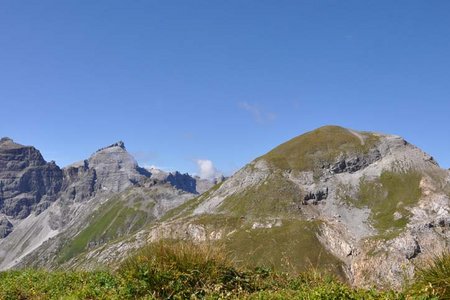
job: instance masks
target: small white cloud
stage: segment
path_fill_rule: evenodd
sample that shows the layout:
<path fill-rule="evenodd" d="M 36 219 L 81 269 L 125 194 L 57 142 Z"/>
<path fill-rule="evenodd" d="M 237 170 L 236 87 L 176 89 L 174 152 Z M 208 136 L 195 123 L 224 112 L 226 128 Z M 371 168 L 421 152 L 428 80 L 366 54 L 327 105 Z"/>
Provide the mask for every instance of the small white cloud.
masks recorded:
<path fill-rule="evenodd" d="M 256 105 L 250 104 L 247 102 L 239 102 L 238 104 L 239 108 L 240 108 L 250 113 L 256 122 L 261 123 L 265 123 L 274 121 L 276 118 L 276 114 L 272 112 L 266 112 L 262 110 Z"/>
<path fill-rule="evenodd" d="M 212 180 L 216 178 L 222 174 L 215 168 L 215 167 L 212 161 L 211 160 L 203 159 L 197 159 L 196 162 L 198 169 L 198 174 L 200 178 L 205 179 Z"/>
<path fill-rule="evenodd" d="M 157 169 L 162 170 L 162 167 L 157 166 L 152 164 L 153 165 L 144 165 L 145 168 L 150 169 Z"/>
<path fill-rule="evenodd" d="M 163 172 L 169 172 L 173 171 L 173 168 L 169 167 L 159 166 L 152 164 L 144 164 L 143 167 L 148 170 L 149 170 L 154 173 Z"/>

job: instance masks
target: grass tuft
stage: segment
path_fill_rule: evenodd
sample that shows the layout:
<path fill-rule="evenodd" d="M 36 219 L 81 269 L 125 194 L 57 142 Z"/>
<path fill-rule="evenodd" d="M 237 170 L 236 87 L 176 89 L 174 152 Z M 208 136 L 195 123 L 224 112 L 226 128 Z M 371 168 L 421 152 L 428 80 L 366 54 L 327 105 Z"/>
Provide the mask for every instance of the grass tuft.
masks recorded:
<path fill-rule="evenodd" d="M 432 259 L 424 266 L 420 266 L 416 267 L 416 278 L 411 288 L 411 293 L 418 298 L 439 299 L 450 299 L 450 252 L 446 252 L 436 256 Z"/>

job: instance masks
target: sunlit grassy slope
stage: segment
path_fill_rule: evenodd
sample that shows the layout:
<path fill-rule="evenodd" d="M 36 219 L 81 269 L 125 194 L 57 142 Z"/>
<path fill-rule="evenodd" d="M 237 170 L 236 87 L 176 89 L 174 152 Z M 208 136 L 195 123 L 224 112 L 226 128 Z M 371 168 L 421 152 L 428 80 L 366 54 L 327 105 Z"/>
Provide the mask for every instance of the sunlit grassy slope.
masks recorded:
<path fill-rule="evenodd" d="M 358 133 L 362 136 L 363 141 L 356 135 L 347 129 L 339 126 L 325 126 L 294 138 L 280 145 L 261 157 L 275 167 L 286 170 L 296 170 L 301 171 L 318 169 L 324 164 L 334 162 L 337 156 L 343 153 L 349 154 L 360 153 L 365 153 L 369 151 L 379 139 L 377 136 L 371 133 Z"/>

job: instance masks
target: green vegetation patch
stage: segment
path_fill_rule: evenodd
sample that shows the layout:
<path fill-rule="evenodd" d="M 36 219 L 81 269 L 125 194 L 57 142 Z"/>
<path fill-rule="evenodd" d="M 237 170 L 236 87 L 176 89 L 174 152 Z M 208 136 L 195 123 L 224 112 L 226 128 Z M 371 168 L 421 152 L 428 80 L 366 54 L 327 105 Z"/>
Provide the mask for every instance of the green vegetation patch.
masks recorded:
<path fill-rule="evenodd" d="M 126 205 L 125 201 L 118 196 L 110 200 L 101 206 L 93 215 L 87 227 L 83 230 L 61 249 L 58 259 L 59 264 L 65 262 L 83 252 L 90 247 L 115 239 L 121 236 L 135 232 L 153 219 L 148 213 Z M 140 200 L 136 200 L 131 203 L 136 204 Z"/>
<path fill-rule="evenodd" d="M 242 228 L 227 238 L 225 242 L 226 249 L 230 251 L 236 259 L 252 266 L 266 266 L 281 271 L 295 273 L 307 270 L 312 268 L 333 273 L 342 275 L 342 262 L 335 257 L 326 250 L 319 241 L 316 235 L 319 230 L 319 224 L 316 222 L 312 222 L 296 220 L 282 220 L 280 227 L 278 223 L 271 228 L 259 228 L 253 229 L 250 227 Z"/>
<path fill-rule="evenodd" d="M 37 299 L 41 300 L 52 299 L 119 299 L 118 294 L 121 280 L 109 272 L 52 272 L 33 270 L 23 270 L 21 271 L 10 271 L 0 273 L 0 299 L 5 300 L 30 299 Z"/>
<path fill-rule="evenodd" d="M 386 291 L 377 291 L 373 289 L 354 289 L 331 275 L 320 273 L 313 269 L 294 275 L 276 272 L 267 267 L 245 268 L 236 266 L 223 249 L 207 244 L 196 245 L 191 243 L 173 242 L 166 241 L 148 245 L 124 262 L 116 272 L 80 272 L 76 271 L 52 272 L 29 270 L 0 272 L 0 300 L 31 299 L 45 300 L 50 299 L 409 299 L 408 290 L 402 292 Z M 421 299 L 433 299 L 427 295 L 421 294 Z"/>
<path fill-rule="evenodd" d="M 370 133 L 358 132 L 364 139 L 363 144 L 359 138 L 348 130 L 338 126 L 325 126 L 292 139 L 286 143 L 282 144 L 260 158 L 267 161 L 276 167 L 285 170 L 296 170 L 300 171 L 313 170 L 320 168 L 325 164 L 333 163 L 340 154 L 353 154 L 357 153 L 365 154 L 379 141 L 379 137 Z"/>
<path fill-rule="evenodd" d="M 277 173 L 272 173 L 266 181 L 259 185 L 251 187 L 241 193 L 235 194 L 230 196 L 225 199 L 220 207 L 220 211 L 236 216 L 245 216 L 246 218 L 255 217 L 299 216 L 298 206 L 301 202 L 303 198 L 303 193 L 294 183 Z"/>
<path fill-rule="evenodd" d="M 419 172 L 411 171 L 401 173 L 389 172 L 385 171 L 381 175 L 379 179 L 370 181 L 364 178 L 360 179 L 359 190 L 355 198 L 348 196 L 342 199 L 349 204 L 359 208 L 368 207 L 371 211 L 370 220 L 373 226 L 387 238 L 393 238 L 405 227 L 409 220 L 411 214 L 408 208 L 418 203 L 422 193 L 420 187 L 420 183 L 422 176 Z M 397 212 L 398 217 L 394 216 Z"/>

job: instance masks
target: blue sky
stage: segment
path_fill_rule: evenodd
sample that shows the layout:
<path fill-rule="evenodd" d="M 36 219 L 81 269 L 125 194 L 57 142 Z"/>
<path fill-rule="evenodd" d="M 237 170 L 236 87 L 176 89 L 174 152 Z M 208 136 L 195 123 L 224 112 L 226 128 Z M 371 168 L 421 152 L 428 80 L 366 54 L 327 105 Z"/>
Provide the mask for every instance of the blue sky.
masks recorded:
<path fill-rule="evenodd" d="M 36 146 L 47 160 L 54 160 L 61 166 L 86 158 L 99 148 L 121 139 L 142 165 L 155 165 L 184 172 L 197 172 L 196 159 L 210 159 L 217 169 L 229 174 L 251 160 L 290 138 L 322 125 L 335 124 L 356 129 L 398 134 L 433 155 L 443 167 L 450 167 L 450 1 L 197 1 L 99 1 L 82 0 L 28 1 L 5 0 L 0 2 L 0 136 L 9 136 L 19 142 Z"/>

